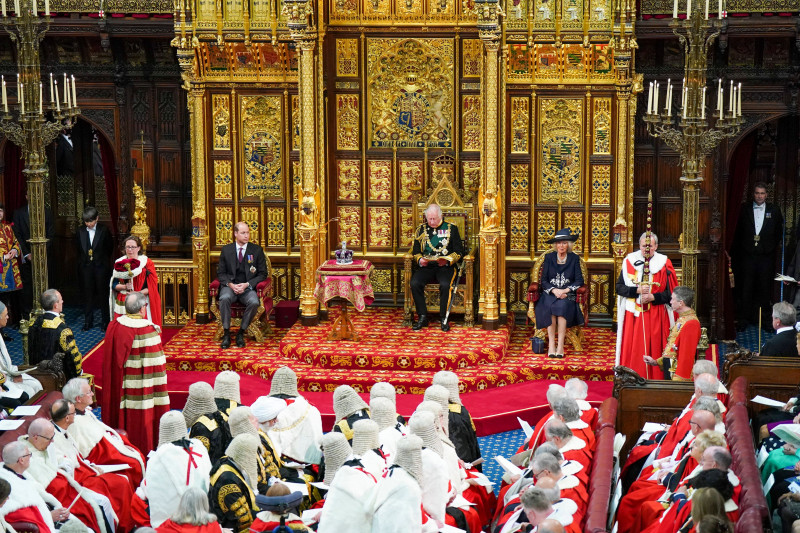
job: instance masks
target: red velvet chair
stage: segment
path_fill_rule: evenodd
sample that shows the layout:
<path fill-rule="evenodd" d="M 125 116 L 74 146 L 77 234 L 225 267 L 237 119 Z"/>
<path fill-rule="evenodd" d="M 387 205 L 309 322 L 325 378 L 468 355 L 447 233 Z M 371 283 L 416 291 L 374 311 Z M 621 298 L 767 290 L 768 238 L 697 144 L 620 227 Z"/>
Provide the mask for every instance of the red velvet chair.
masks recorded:
<path fill-rule="evenodd" d="M 544 261 L 547 254 L 554 253 L 556 251 L 551 249 L 541 254 L 536 260 L 532 268 L 530 278 L 532 281 L 528 289 L 527 298 L 529 305 L 527 316 L 535 324 L 535 305 L 542 293 L 541 280 L 541 274 Z M 581 272 L 584 279 L 584 285 L 579 288 L 576 292 L 576 302 L 580 306 L 584 319 L 584 326 L 588 326 L 589 310 L 589 289 L 586 284 L 588 280 L 588 273 L 586 264 L 582 257 L 578 256 L 580 261 Z M 582 352 L 582 346 L 585 341 L 582 329 L 582 326 L 574 326 L 566 331 L 566 340 L 571 343 L 575 351 Z M 546 329 L 537 329 L 535 336 L 544 340 L 546 336 Z"/>
<path fill-rule="evenodd" d="M 246 334 L 257 342 L 263 342 L 265 336 L 271 332 L 269 318 L 274 305 L 272 294 L 271 266 L 267 258 L 267 266 L 268 278 L 255 286 L 260 301 L 260 305 L 247 329 Z M 210 285 L 209 291 L 210 295 L 210 311 L 214 315 L 217 326 L 214 339 L 220 341 L 224 333 L 218 303 L 218 298 L 220 286 L 219 280 L 215 279 Z M 240 327 L 245 306 L 237 301 L 231 304 L 231 327 Z"/>

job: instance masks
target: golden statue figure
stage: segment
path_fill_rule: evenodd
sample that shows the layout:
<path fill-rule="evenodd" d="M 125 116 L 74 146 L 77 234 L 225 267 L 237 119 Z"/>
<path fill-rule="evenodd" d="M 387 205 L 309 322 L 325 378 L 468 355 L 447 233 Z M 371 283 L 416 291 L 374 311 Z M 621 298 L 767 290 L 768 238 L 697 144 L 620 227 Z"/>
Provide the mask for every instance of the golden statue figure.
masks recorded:
<path fill-rule="evenodd" d="M 299 205 L 298 218 L 300 227 L 315 228 L 319 227 L 319 222 L 321 202 L 320 188 L 315 186 L 314 191 L 304 190 L 299 184 L 297 187 L 297 194 Z"/>
<path fill-rule="evenodd" d="M 481 230 L 494 230 L 499 229 L 501 208 L 499 200 L 495 192 L 484 193 L 483 186 L 478 190 L 478 203 L 481 207 L 482 218 L 481 223 Z"/>

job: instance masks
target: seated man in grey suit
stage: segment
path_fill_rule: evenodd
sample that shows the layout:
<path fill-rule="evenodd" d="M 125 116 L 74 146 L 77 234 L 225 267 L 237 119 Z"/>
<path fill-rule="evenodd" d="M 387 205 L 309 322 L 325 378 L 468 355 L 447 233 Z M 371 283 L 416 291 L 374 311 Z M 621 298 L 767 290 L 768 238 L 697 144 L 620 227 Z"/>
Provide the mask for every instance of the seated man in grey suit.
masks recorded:
<path fill-rule="evenodd" d="M 230 347 L 231 341 L 230 333 L 231 305 L 235 300 L 243 303 L 246 307 L 236 339 L 237 347 L 245 347 L 244 333 L 252 320 L 259 306 L 259 299 L 255 289 L 258 284 L 266 279 L 267 275 L 266 259 L 263 249 L 259 246 L 249 242 L 250 234 L 249 226 L 244 222 L 237 222 L 234 227 L 234 242 L 223 246 L 220 254 L 218 268 L 218 277 L 220 284 L 220 290 L 218 302 L 224 333 L 221 345 L 223 349 Z"/>
<path fill-rule="evenodd" d="M 765 343 L 761 350 L 760 355 L 765 356 L 775 356 L 798 357 L 798 351 L 796 339 L 795 321 L 796 317 L 795 310 L 793 306 L 787 302 L 779 302 L 773 305 L 772 316 L 772 326 L 776 331 L 776 335 Z"/>

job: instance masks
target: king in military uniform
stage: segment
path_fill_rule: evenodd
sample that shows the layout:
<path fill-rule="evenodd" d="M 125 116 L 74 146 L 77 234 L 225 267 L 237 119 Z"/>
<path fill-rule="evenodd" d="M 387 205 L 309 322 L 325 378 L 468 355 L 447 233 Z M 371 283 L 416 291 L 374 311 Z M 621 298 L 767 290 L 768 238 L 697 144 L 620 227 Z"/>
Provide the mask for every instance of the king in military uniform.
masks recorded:
<path fill-rule="evenodd" d="M 440 205 L 430 204 L 425 211 L 426 222 L 420 225 L 415 232 L 413 247 L 413 258 L 418 267 L 413 274 L 410 283 L 418 319 L 412 328 L 418 331 L 429 324 L 424 293 L 425 286 L 435 279 L 440 285 L 440 318 L 442 331 L 448 331 L 451 327 L 445 320 L 448 304 L 449 291 L 452 283 L 456 283 L 457 270 L 454 265 L 463 257 L 463 244 L 457 226 L 444 221 Z"/>
<path fill-rule="evenodd" d="M 64 374 L 68 380 L 82 375 L 82 356 L 76 344 L 73 332 L 66 324 L 61 313 L 63 309 L 63 300 L 61 295 L 56 289 L 48 289 L 41 294 L 40 302 L 44 313 L 37 318 L 29 330 L 29 342 L 30 364 L 37 364 L 46 360 L 51 360 L 56 353 L 64 353 L 63 366 Z"/>

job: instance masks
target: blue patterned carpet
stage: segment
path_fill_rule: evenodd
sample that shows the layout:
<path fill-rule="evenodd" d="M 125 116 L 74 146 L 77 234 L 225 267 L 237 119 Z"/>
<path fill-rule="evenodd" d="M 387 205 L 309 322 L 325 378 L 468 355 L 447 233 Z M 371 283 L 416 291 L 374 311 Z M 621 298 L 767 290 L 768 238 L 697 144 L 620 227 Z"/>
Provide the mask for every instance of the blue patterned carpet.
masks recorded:
<path fill-rule="evenodd" d="M 104 337 L 104 333 L 98 326 L 86 332 L 81 330 L 84 322 L 82 308 L 78 307 L 68 307 L 64 309 L 65 319 L 75 335 L 77 345 L 81 353 L 85 355 L 89 351 Z M 12 341 L 5 343 L 14 364 L 22 364 L 22 345 L 21 336 L 17 328 L 7 327 L 4 330 L 6 334 L 12 337 Z M 94 324 L 100 324 L 100 312 L 95 310 L 95 315 Z"/>
<path fill-rule="evenodd" d="M 517 449 L 522 445 L 525 436 L 523 430 L 519 429 L 478 438 L 481 454 L 484 459 L 483 472 L 494 484 L 494 493 L 497 494 L 501 484 L 501 479 L 504 472 L 494 458 L 499 455 L 509 458 L 516 453 Z"/>

